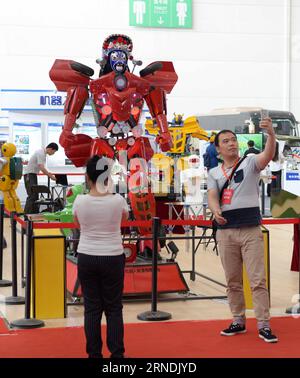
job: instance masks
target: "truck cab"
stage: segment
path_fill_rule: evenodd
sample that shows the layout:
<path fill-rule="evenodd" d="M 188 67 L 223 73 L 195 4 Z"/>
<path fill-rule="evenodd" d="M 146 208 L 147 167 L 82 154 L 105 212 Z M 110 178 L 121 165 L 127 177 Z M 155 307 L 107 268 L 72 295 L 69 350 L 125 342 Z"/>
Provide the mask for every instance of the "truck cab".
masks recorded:
<path fill-rule="evenodd" d="M 198 115 L 197 118 L 202 128 L 206 130 L 213 130 L 218 131 L 224 129 L 228 129 L 233 131 L 238 134 L 255 134 L 263 132 L 259 127 L 262 112 L 268 112 L 269 116 L 272 120 L 277 139 L 285 142 L 284 153 L 296 153 L 298 156 L 300 152 L 300 129 L 299 124 L 292 113 L 288 111 L 269 110 L 258 107 L 238 107 L 236 108 L 226 108 L 216 109 L 208 113 Z"/>

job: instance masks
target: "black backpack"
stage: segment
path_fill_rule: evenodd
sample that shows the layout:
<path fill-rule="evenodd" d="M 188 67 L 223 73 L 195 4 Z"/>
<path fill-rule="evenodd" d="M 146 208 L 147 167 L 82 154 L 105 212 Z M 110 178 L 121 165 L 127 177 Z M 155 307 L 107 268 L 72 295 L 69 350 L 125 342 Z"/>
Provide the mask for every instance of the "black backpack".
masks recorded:
<path fill-rule="evenodd" d="M 22 159 L 19 157 L 12 157 L 10 160 L 10 178 L 13 180 L 19 180 L 22 178 L 23 168 Z"/>

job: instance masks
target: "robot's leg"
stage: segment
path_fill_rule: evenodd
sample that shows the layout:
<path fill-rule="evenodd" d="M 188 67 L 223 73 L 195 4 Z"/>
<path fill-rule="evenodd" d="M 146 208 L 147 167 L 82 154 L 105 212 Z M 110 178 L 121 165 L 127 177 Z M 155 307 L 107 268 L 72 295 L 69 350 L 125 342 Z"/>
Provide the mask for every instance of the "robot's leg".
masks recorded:
<path fill-rule="evenodd" d="M 12 182 L 9 176 L 5 175 L 3 175 L 0 179 L 0 190 L 2 191 L 3 195 L 4 204 L 5 208 L 9 211 L 15 211 L 15 207 L 14 203 L 13 198 L 10 193 Z"/>
<path fill-rule="evenodd" d="M 143 221 L 151 220 L 156 214 L 155 203 L 154 195 L 149 191 L 145 193 L 135 193 L 131 191 L 128 196 L 130 201 L 133 214 L 135 219 Z M 138 244 L 138 254 L 143 258 L 147 259 L 151 259 L 152 257 L 153 244 L 152 240 L 140 240 Z M 151 227 L 138 227 L 138 230 L 141 237 L 150 238 L 152 237 L 152 231 Z M 160 247 L 163 243 L 158 243 L 158 251 L 160 251 Z M 161 259 L 160 254 L 158 257 L 159 261 Z"/>
<path fill-rule="evenodd" d="M 156 214 L 156 206 L 154 196 L 150 191 L 148 179 L 148 168 L 147 161 L 153 156 L 153 151 L 147 138 L 140 138 L 135 142 L 134 146 L 128 149 L 128 158 L 130 161 L 129 167 L 130 171 L 130 177 L 128 181 L 128 197 L 130 201 L 133 214 L 136 220 L 147 221 L 152 219 Z M 152 240 L 141 240 L 138 244 L 138 254 L 144 258 L 151 258 L 153 247 Z M 141 237 L 152 238 L 152 231 L 151 227 L 139 227 L 138 230 Z M 134 156 L 139 156 L 142 158 L 137 158 Z M 159 245 L 157 250 L 160 251 Z"/>
<path fill-rule="evenodd" d="M 24 213 L 24 211 L 21 205 L 20 200 L 17 195 L 15 189 L 16 189 L 18 185 L 18 181 L 16 181 L 13 186 L 13 187 L 9 192 L 14 204 L 14 208 L 17 213 Z"/>
<path fill-rule="evenodd" d="M 10 193 L 9 191 L 3 191 L 3 195 L 4 205 L 7 210 L 11 212 L 12 211 L 16 211 L 15 208 L 15 204 L 13 198 Z"/>

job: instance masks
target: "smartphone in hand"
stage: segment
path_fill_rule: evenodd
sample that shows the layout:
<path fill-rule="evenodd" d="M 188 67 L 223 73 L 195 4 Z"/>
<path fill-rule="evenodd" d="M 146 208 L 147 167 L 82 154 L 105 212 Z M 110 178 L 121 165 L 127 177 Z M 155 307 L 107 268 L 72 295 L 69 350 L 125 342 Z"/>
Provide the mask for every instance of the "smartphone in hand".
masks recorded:
<path fill-rule="evenodd" d="M 262 109 L 261 112 L 261 120 L 265 119 L 263 118 L 268 118 L 269 116 L 269 111 L 265 109 Z"/>

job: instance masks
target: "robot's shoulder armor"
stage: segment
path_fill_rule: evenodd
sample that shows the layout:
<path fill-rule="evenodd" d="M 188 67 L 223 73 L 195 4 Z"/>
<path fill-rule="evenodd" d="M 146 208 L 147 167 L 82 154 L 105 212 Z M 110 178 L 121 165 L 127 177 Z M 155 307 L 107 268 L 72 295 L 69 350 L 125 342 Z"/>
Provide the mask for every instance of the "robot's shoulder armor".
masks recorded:
<path fill-rule="evenodd" d="M 168 93 L 170 93 L 175 85 L 178 79 L 178 77 L 176 73 L 172 62 L 166 61 L 158 61 L 150 64 L 139 72 L 141 77 L 149 82 L 151 86 L 156 87 L 160 87 Z"/>
<path fill-rule="evenodd" d="M 54 83 L 58 91 L 67 91 L 69 87 L 80 86 L 88 86 L 90 81 L 90 77 L 94 74 L 94 70 L 89 67 L 77 62 L 70 60 L 66 60 L 56 59 L 49 73 L 50 78 Z"/>

